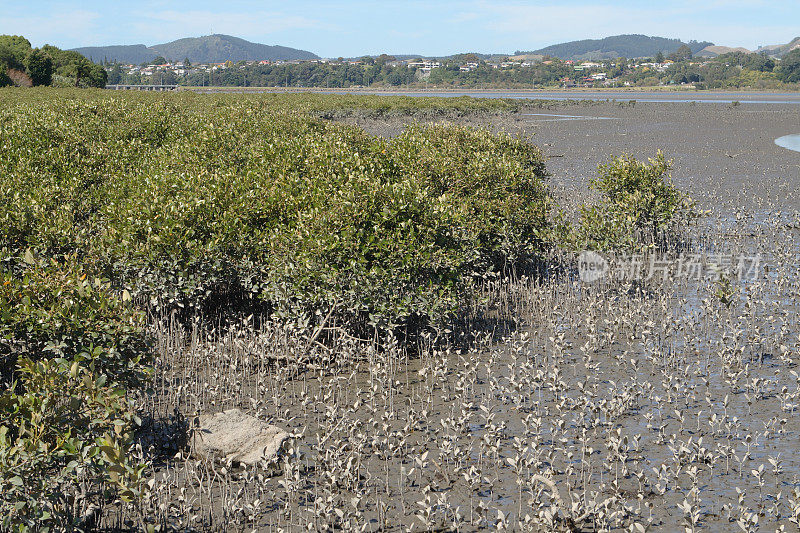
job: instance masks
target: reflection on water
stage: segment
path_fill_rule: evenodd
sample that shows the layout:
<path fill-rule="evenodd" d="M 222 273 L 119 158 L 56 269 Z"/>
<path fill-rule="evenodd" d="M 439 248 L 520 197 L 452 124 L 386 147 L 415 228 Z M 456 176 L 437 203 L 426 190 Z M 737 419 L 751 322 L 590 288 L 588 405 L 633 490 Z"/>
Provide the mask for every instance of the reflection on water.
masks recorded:
<path fill-rule="evenodd" d="M 800 134 L 793 135 L 789 135 L 781 137 L 775 140 L 776 144 L 781 147 L 800 152 Z"/>

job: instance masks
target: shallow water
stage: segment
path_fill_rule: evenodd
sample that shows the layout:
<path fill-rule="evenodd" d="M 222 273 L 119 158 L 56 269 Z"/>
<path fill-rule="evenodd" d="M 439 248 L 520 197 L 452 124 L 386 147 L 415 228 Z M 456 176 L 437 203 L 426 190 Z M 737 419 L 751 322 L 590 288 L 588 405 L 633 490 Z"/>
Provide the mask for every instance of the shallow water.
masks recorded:
<path fill-rule="evenodd" d="M 454 97 L 467 96 L 477 98 L 543 99 L 552 100 L 628 101 L 662 103 L 706 103 L 729 104 L 736 102 L 743 104 L 793 104 L 800 105 L 800 93 L 769 93 L 710 93 L 690 92 L 670 93 L 648 92 L 587 92 L 579 91 L 573 92 L 567 91 L 545 92 L 505 92 L 501 93 L 487 92 L 448 92 L 422 91 L 413 92 L 379 93 L 420 97 L 430 96 L 435 97 Z"/>
<path fill-rule="evenodd" d="M 548 114 L 550 113 L 525 113 L 521 116 L 540 117 L 549 117 L 544 119 L 540 119 L 539 122 L 561 121 L 584 120 L 617 120 L 613 117 L 599 117 L 580 115 Z"/>
<path fill-rule="evenodd" d="M 791 150 L 800 152 L 800 134 L 796 134 L 794 135 L 789 135 L 781 137 L 775 140 L 775 144 L 784 148 Z"/>
<path fill-rule="evenodd" d="M 403 91 L 342 90 L 256 88 L 257 89 L 235 88 L 226 89 L 212 88 L 208 89 L 192 88 L 193 91 L 203 93 L 237 93 L 310 92 L 324 94 L 345 94 L 424 97 L 458 97 L 523 99 L 564 101 L 568 100 L 609 101 L 628 101 L 662 103 L 706 103 L 729 104 L 735 103 L 748 104 L 789 104 L 800 105 L 800 93 L 711 92 L 689 91 L 670 92 L 658 91 L 582 91 L 578 90 L 546 91 L 512 91 L 506 92 L 474 90 L 470 91 L 441 91 L 437 90 Z"/>

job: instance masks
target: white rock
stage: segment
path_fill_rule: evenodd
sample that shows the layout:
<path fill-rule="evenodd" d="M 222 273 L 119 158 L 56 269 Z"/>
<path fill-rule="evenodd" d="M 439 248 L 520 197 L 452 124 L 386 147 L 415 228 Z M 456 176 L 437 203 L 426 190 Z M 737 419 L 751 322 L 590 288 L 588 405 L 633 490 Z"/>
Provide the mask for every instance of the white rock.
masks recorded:
<path fill-rule="evenodd" d="M 198 426 L 194 432 L 192 440 L 194 454 L 203 458 L 237 462 L 249 465 L 256 465 L 265 460 L 269 462 L 278 457 L 289 435 L 286 431 L 244 413 L 237 408 L 222 412 L 198 417 Z"/>

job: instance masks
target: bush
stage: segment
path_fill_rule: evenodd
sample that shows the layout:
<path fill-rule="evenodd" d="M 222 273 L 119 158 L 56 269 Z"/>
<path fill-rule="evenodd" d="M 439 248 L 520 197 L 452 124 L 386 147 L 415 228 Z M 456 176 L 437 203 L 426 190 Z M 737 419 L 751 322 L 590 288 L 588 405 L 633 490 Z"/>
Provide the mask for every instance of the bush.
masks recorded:
<path fill-rule="evenodd" d="M 145 315 L 131 306 L 127 291 L 117 297 L 107 281 L 89 278 L 76 269 L 66 270 L 58 266 L 34 266 L 22 273 L 0 273 L 0 355 L 4 380 L 7 384 L 19 356 L 34 362 L 49 359 L 72 358 L 92 373 L 107 376 L 113 380 L 129 386 L 140 383 L 144 366 L 148 363 L 149 344 L 144 333 Z"/>
<path fill-rule="evenodd" d="M 0 104 L 0 311 L 0 492 L 3 529 L 69 528 L 88 505 L 100 505 L 113 489 L 124 498 L 135 498 L 142 467 L 127 459 L 135 416 L 125 396 L 146 377 L 151 355 L 143 313 L 213 313 L 215 319 L 255 311 L 312 321 L 328 315 L 332 323 L 358 333 L 399 326 L 420 326 L 451 318 L 474 279 L 499 275 L 545 251 L 549 237 L 545 160 L 536 148 L 510 136 L 454 126 L 412 127 L 393 140 L 376 139 L 356 128 L 308 117 L 326 101 L 314 99 L 298 114 L 274 98 L 199 98 L 195 96 L 100 98 L 79 95 L 58 99 L 33 89 L 29 97 Z M 466 109 L 471 103 L 448 102 L 447 109 Z"/>
<path fill-rule="evenodd" d="M 409 319 L 439 319 L 454 309 L 460 287 L 473 276 L 502 269 L 541 250 L 546 239 L 548 202 L 543 158 L 536 148 L 510 137 L 457 127 L 412 128 L 393 141 L 372 138 L 359 129 L 266 108 L 271 98 L 230 100 L 175 99 L 160 105 L 114 100 L 84 103 L 67 102 L 14 110 L 3 133 L 0 183 L 6 191 L 0 245 L 14 257 L 31 248 L 38 257 L 73 253 L 92 275 L 109 278 L 118 289 L 128 289 L 135 299 L 146 299 L 154 312 L 182 309 L 187 313 L 246 310 L 310 316 L 335 306 L 340 323 L 402 323 Z"/>
<path fill-rule="evenodd" d="M 273 257 L 286 259 L 272 268 L 279 275 L 277 283 L 270 282 L 266 298 L 278 304 L 297 301 L 303 307 L 340 306 L 348 319 L 403 323 L 409 319 L 436 320 L 449 316 L 457 308 L 460 292 L 472 277 L 499 273 L 510 264 L 526 260 L 541 251 L 546 237 L 549 199 L 543 180 L 545 173 L 542 154 L 535 148 L 506 136 L 495 136 L 487 132 L 449 126 L 411 127 L 392 142 L 374 141 L 361 159 L 349 167 L 358 173 L 332 188 L 337 192 L 320 197 L 321 203 L 307 206 L 308 215 L 303 217 L 303 240 L 285 241 L 286 249 Z"/>
<path fill-rule="evenodd" d="M 74 524 L 81 509 L 102 504 L 108 489 L 115 487 L 123 499 L 133 499 L 137 493 L 143 466 L 131 463 L 128 455 L 135 415 L 126 397 L 126 388 L 137 385 L 147 373 L 150 350 L 144 331 L 144 316 L 132 308 L 127 296 L 117 296 L 106 283 L 54 264 L 39 265 L 29 253 L 26 258 L 27 271 L 0 275 L 0 354 L 4 385 L 0 398 L 0 511 L 2 530 L 42 530 L 47 527 L 66 529 Z"/>
<path fill-rule="evenodd" d="M 0 394 L 0 520 L 2 530 L 27 531 L 66 530 L 79 523 L 81 511 L 88 508 L 99 509 L 113 487 L 123 500 L 130 501 L 137 496 L 144 466 L 131 462 L 129 453 L 136 417 L 126 399 L 125 390 L 107 382 L 105 375 L 92 374 L 76 360 L 59 359 L 34 362 L 26 358 L 20 363 L 16 386 Z"/>
<path fill-rule="evenodd" d="M 25 61 L 26 70 L 34 85 L 50 85 L 52 81 L 53 67 L 52 60 L 49 55 L 38 49 L 33 49 L 27 55 Z"/>
<path fill-rule="evenodd" d="M 791 83 L 800 82 L 800 49 L 794 49 L 785 55 L 779 63 L 779 76 L 784 82 Z"/>
<path fill-rule="evenodd" d="M 671 164 L 660 151 L 656 157 L 645 162 L 641 162 L 629 156 L 622 156 L 598 167 L 598 178 L 592 181 L 591 187 L 601 194 L 600 203 L 581 208 L 581 220 L 578 230 L 578 242 L 581 247 L 595 250 L 632 249 L 655 245 L 662 241 L 665 236 L 698 216 L 690 198 L 675 187 L 668 178 Z"/>
<path fill-rule="evenodd" d="M 445 126 L 423 127 L 408 127 L 405 132 L 391 143 L 402 173 L 412 176 L 429 195 L 446 204 L 454 223 L 469 231 L 470 247 L 480 250 L 484 265 L 473 264 L 473 269 L 502 268 L 506 261 L 514 261 L 542 251 L 549 239 L 547 219 L 551 201 L 544 179 L 548 176 L 544 157 L 538 148 L 505 134 L 494 135 L 487 131 L 461 127 Z"/>

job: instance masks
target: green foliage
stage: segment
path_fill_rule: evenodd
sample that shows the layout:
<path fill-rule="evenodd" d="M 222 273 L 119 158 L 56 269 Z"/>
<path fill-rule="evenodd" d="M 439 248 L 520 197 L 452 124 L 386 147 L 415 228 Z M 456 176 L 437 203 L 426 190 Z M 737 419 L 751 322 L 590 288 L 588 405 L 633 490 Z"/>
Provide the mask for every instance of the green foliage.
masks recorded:
<path fill-rule="evenodd" d="M 496 136 L 486 131 L 450 126 L 410 127 L 391 144 L 402 172 L 413 176 L 430 195 L 448 203 L 447 209 L 461 216 L 458 224 L 467 228 L 472 222 L 474 234 L 469 238 L 475 242 L 483 244 L 487 253 L 499 252 L 504 259 L 515 257 L 523 248 L 529 252 L 540 251 L 546 239 L 547 217 L 550 205 L 548 193 L 543 180 L 547 175 L 543 156 L 538 148 L 504 134 Z"/>
<path fill-rule="evenodd" d="M 144 331 L 144 315 L 133 309 L 127 295 L 118 296 L 105 281 L 90 280 L 75 269 L 49 262 L 38 263 L 28 251 L 14 274 L 7 272 L 0 277 L 0 358 L 4 386 L 0 398 L 0 512 L 2 529 L 19 531 L 52 529 L 63 530 L 73 523 L 75 513 L 85 504 L 101 504 L 107 490 L 115 489 L 123 499 L 133 499 L 137 493 L 143 466 L 131 463 L 127 454 L 136 417 L 126 398 L 125 387 L 135 386 L 146 374 L 150 351 Z"/>
<path fill-rule="evenodd" d="M 735 301 L 736 288 L 728 277 L 722 275 L 716 284 L 716 288 L 713 295 L 724 305 L 729 309 Z"/>
<path fill-rule="evenodd" d="M 22 36 L 0 35 L 0 70 L 5 70 L 9 68 L 20 70 L 24 70 L 24 62 L 27 55 L 31 48 L 30 42 Z"/>
<path fill-rule="evenodd" d="M 602 39 L 588 39 L 553 45 L 533 52 L 522 52 L 547 55 L 564 59 L 581 59 L 586 58 L 597 59 L 597 55 L 603 58 L 615 58 L 621 56 L 630 58 L 653 57 L 659 53 L 671 53 L 685 46 L 692 52 L 697 52 L 713 43 L 692 41 L 684 43 L 677 39 L 671 39 L 633 34 L 607 37 Z"/>
<path fill-rule="evenodd" d="M 685 61 L 691 59 L 693 55 L 692 49 L 688 46 L 684 44 L 680 46 L 677 50 L 669 55 L 668 58 L 673 61 Z"/>
<path fill-rule="evenodd" d="M 629 156 L 622 156 L 600 166 L 598 170 L 598 178 L 592 181 L 592 188 L 602 195 L 598 204 L 582 207 L 581 221 L 577 231 L 577 241 L 581 247 L 595 250 L 632 249 L 656 244 L 666 233 L 676 229 L 697 216 L 693 203 L 690 198 L 676 188 L 668 179 L 671 164 L 660 151 L 656 157 L 645 162 L 641 162 Z"/>
<path fill-rule="evenodd" d="M 350 321 L 367 316 L 372 320 L 400 323 L 416 316 L 436 321 L 456 309 L 460 290 L 471 277 L 495 274 L 509 262 L 519 262 L 539 251 L 546 232 L 548 199 L 542 180 L 545 174 L 542 154 L 537 149 L 506 136 L 496 137 L 486 132 L 448 126 L 409 129 L 392 142 L 371 141 L 360 150 L 345 180 L 322 189 L 328 192 L 311 202 L 300 215 L 303 221 L 302 241 L 286 242 L 286 252 L 272 255 L 280 260 L 272 267 L 279 277 L 268 276 L 268 299 L 285 309 L 285 302 L 299 303 L 302 307 L 339 304 Z"/>
<path fill-rule="evenodd" d="M 136 384 L 141 378 L 149 347 L 143 334 L 144 317 L 111 291 L 109 282 L 79 274 L 74 268 L 65 269 L 60 266 L 34 264 L 24 269 L 18 268 L 15 273 L 0 273 L 0 319 L 0 355 L 3 361 L 3 375 L 7 377 L 18 355 L 33 361 L 67 357 L 74 358 L 92 372 L 105 374 L 128 385 Z M 33 261 L 32 254 L 28 252 L 25 259 Z"/>
<path fill-rule="evenodd" d="M 76 521 L 75 514 L 86 504 L 100 505 L 106 497 L 105 491 L 115 490 L 123 500 L 129 501 L 137 497 L 144 465 L 131 463 L 128 454 L 136 418 L 127 400 L 123 389 L 108 383 L 105 375 L 96 376 L 76 362 L 65 359 L 46 360 L 35 362 L 25 359 L 20 362 L 16 386 L 0 394 L 0 520 L 0 527 L 6 531 L 37 531 L 69 529 Z M 77 491 L 79 485 L 87 491 Z"/>
<path fill-rule="evenodd" d="M 800 82 L 800 48 L 796 48 L 783 57 L 780 63 L 779 75 L 783 81 L 791 83 L 796 82 Z"/>
<path fill-rule="evenodd" d="M 52 85 L 54 75 L 71 78 L 73 83 L 77 86 L 88 87 L 104 87 L 107 79 L 107 73 L 102 66 L 93 64 L 78 52 L 70 51 L 65 51 L 47 44 L 40 49 L 32 49 L 30 42 L 23 37 L 19 36 L 0 35 L 0 87 L 10 85 L 11 81 L 6 72 L 10 68 L 26 72 L 32 80 L 34 85 Z"/>
<path fill-rule="evenodd" d="M 101 64 L 95 64 L 84 58 L 69 64 L 64 70 L 65 73 L 76 79 L 76 87 L 88 87 L 101 88 L 105 87 L 108 78 L 108 74 Z"/>
<path fill-rule="evenodd" d="M 548 201 L 542 181 L 545 173 L 541 153 L 519 140 L 461 128 L 412 129 L 391 142 L 369 137 L 360 130 L 269 108 L 279 103 L 310 111 L 353 103 L 352 97 L 278 99 L 274 97 L 198 99 L 187 94 L 160 105 L 149 99 L 104 100 L 90 103 L 61 102 L 17 107 L 3 118 L 0 186 L 9 193 L 1 199 L 0 246 L 18 258 L 30 247 L 38 257 L 68 254 L 78 257 L 92 275 L 106 277 L 116 286 L 160 309 L 206 310 L 220 306 L 257 306 L 282 313 L 308 314 L 335 306 L 341 323 L 363 324 L 365 320 L 399 323 L 418 318 L 438 320 L 454 307 L 465 280 L 534 253 L 545 239 Z M 439 102 L 441 108 L 465 109 L 476 104 L 459 99 Z M 359 104 L 383 112 L 386 99 L 362 99 Z M 419 101 L 419 106 L 435 109 L 434 101 Z M 491 108 L 511 105 L 496 101 Z M 412 105 L 401 99 L 394 106 Z"/>
<path fill-rule="evenodd" d="M 763 72 L 772 72 L 775 66 L 775 60 L 761 53 L 746 53 L 739 51 L 728 53 L 717 56 L 714 61 L 718 63 L 737 65 L 749 70 Z"/>
<path fill-rule="evenodd" d="M 52 84 L 53 66 L 52 58 L 48 55 L 39 49 L 33 49 L 27 55 L 25 61 L 26 71 L 35 86 L 42 85 L 48 85 Z"/>

